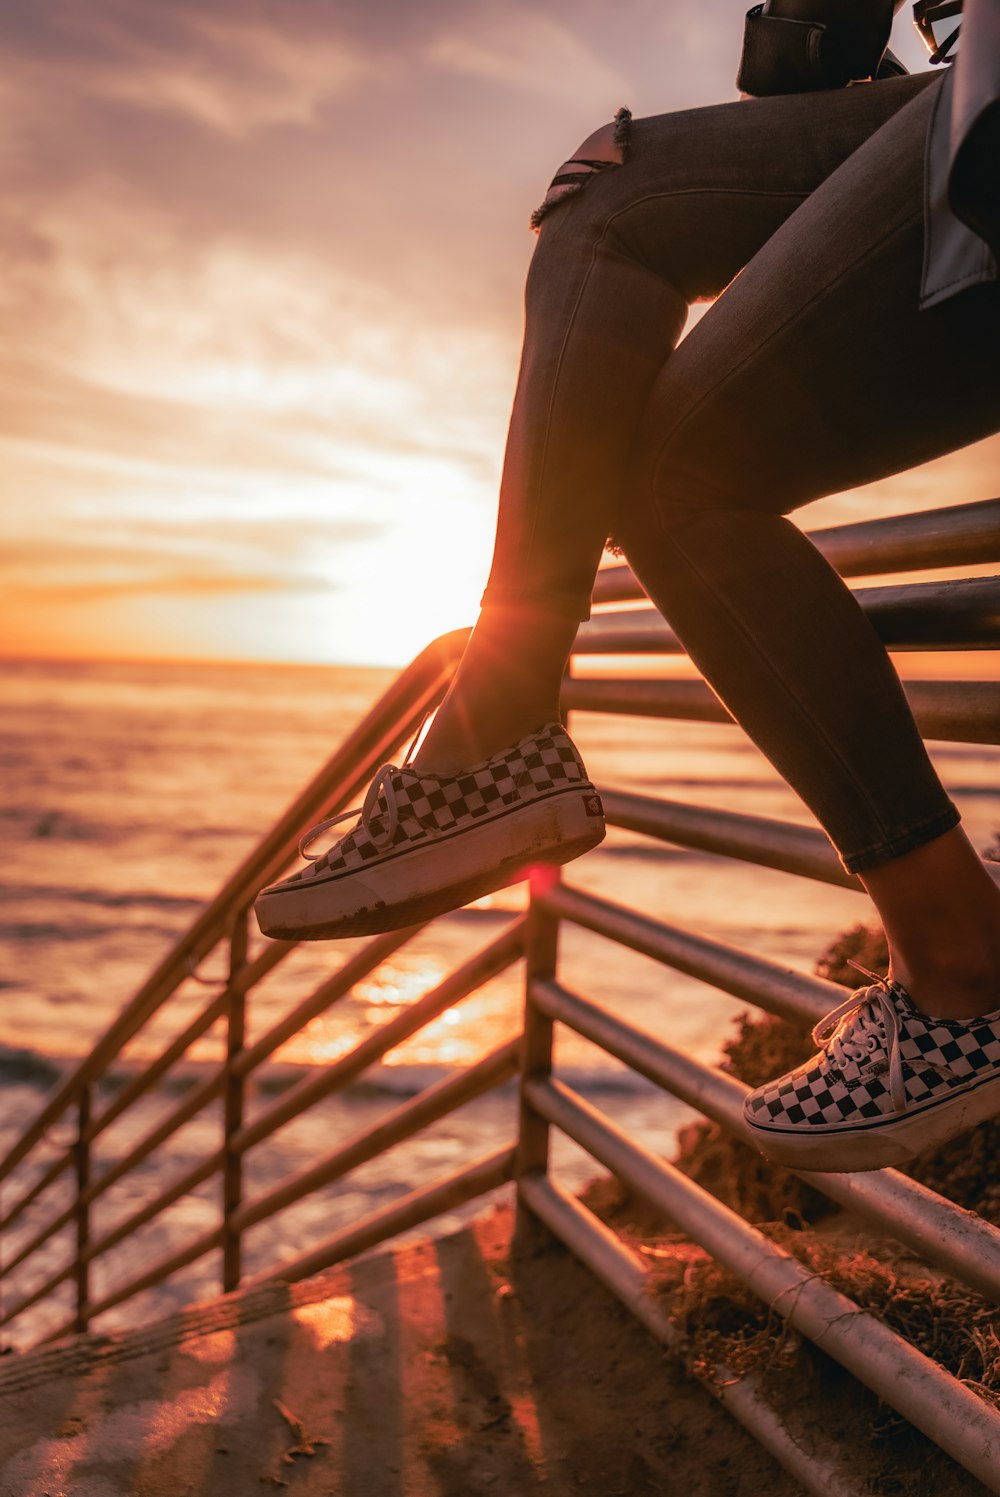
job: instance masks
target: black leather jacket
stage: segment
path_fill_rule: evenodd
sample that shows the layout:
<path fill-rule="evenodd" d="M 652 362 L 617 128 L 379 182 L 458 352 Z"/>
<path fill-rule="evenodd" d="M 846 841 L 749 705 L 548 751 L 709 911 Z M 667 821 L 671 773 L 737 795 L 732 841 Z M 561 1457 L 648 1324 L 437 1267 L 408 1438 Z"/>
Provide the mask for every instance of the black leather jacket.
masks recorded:
<path fill-rule="evenodd" d="M 976 284 L 997 279 L 997 259 L 1000 254 L 1000 0 L 965 0 L 958 54 L 938 92 L 926 146 L 925 261 L 920 306 L 930 307 Z M 841 87 L 856 79 L 887 76 L 900 68 L 885 50 L 895 6 L 892 0 L 769 0 L 748 12 L 738 85 L 747 93 L 761 95 Z"/>

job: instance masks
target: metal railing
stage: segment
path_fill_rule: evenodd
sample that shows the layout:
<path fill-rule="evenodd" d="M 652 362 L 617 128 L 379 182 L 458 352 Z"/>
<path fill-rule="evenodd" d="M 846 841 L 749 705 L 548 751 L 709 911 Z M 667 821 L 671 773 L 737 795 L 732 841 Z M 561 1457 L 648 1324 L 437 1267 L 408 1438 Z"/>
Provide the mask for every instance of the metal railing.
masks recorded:
<path fill-rule="evenodd" d="M 295 948 L 283 941 L 249 955 L 248 915 L 256 889 L 288 868 L 303 829 L 346 806 L 442 696 L 467 636 L 464 630 L 430 645 L 401 675 L 165 958 L 86 1058 L 61 1083 L 0 1166 L 5 1193 L 0 1229 L 10 1232 L 51 1193 L 70 1197 L 6 1259 L 0 1279 L 28 1283 L 6 1302 L 2 1325 L 71 1292 L 73 1309 L 45 1339 L 88 1329 L 97 1318 L 211 1252 L 221 1252 L 223 1291 L 246 1284 L 240 1253 L 245 1232 L 521 1072 L 518 1135 L 496 1151 L 370 1215 L 250 1280 L 301 1279 L 516 1179 L 521 1209 L 543 1222 L 669 1346 L 677 1334 L 646 1289 L 646 1264 L 549 1176 L 550 1134 L 556 1127 L 659 1208 L 780 1313 L 995 1492 L 1000 1492 L 1000 1415 L 966 1387 L 660 1158 L 640 1146 L 552 1073 L 554 1026 L 564 1025 L 735 1135 L 742 1135 L 742 1084 L 627 1023 L 559 982 L 559 928 L 578 926 L 777 1015 L 814 1022 L 843 997 L 836 985 L 596 897 L 562 882 L 532 885 L 529 909 L 426 993 L 327 1066 L 314 1069 L 247 1121 L 246 1083 L 280 1046 L 374 972 L 424 927 L 370 940 L 251 1045 L 246 1040 L 246 998 Z M 243 1168 L 248 1152 L 519 960 L 524 962 L 524 1028 L 471 1066 L 425 1089 L 293 1177 L 247 1200 Z M 859 1175 L 804 1174 L 810 1184 L 984 1295 L 1000 1301 L 1000 1231 L 893 1170 Z M 721 854 L 843 888 L 857 888 L 818 830 L 760 817 L 676 803 L 601 786 L 609 824 L 669 844 Z M 819 531 L 811 538 L 846 577 L 1000 563 L 1000 499 Z M 1000 576 L 861 588 L 857 594 L 884 640 L 895 649 L 1000 649 Z M 710 1389 L 810 1491 L 846 1495 L 860 1490 L 840 1452 L 819 1450 L 771 1407 L 755 1379 L 712 1376 Z M 567 677 L 563 699 L 566 709 L 724 723 L 728 714 L 700 680 Z M 94 1263 L 213 1176 L 219 1183 L 220 1217 L 210 1229 L 99 1296 L 91 1288 Z M 222 1103 L 219 1145 L 113 1227 L 95 1233 L 94 1204 L 211 1103 Z M 918 681 L 903 683 L 926 737 L 1000 745 L 1000 682 Z M 225 1027 L 224 1058 L 110 1168 L 95 1168 L 96 1140 L 155 1089 L 198 1040 L 220 1023 Z M 200 962 L 221 948 L 228 972 L 224 985 L 140 1073 L 99 1108 L 102 1083 L 126 1045 L 182 992 Z M 600 613 L 579 631 L 575 652 L 584 655 L 678 652 L 678 642 L 653 609 Z M 594 593 L 597 604 L 633 603 L 643 596 L 627 567 L 602 571 Z M 55 1239 L 68 1247 L 63 1265 L 29 1281 Z M 72 1137 L 52 1142 L 69 1121 Z"/>

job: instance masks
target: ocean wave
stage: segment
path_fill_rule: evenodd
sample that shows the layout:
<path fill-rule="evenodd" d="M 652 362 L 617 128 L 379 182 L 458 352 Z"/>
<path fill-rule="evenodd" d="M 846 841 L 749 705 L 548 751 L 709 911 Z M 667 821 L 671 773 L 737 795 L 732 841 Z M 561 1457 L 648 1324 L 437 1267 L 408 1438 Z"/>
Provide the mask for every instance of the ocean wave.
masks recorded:
<path fill-rule="evenodd" d="M 364 1075 L 335 1094 L 342 1100 L 382 1095 L 403 1101 L 450 1077 L 461 1069 L 443 1064 L 423 1063 L 399 1065 L 374 1064 Z M 25 1085 L 42 1092 L 49 1090 L 81 1060 L 83 1056 L 58 1056 L 33 1049 L 0 1044 L 0 1086 Z M 559 1079 L 588 1096 L 629 1096 L 661 1090 L 645 1078 L 610 1061 L 607 1065 L 565 1066 L 558 1068 Z M 253 1074 L 251 1086 L 263 1094 L 278 1094 L 298 1082 L 305 1074 L 322 1068 L 304 1063 L 283 1061 L 263 1066 Z M 214 1061 L 181 1061 L 162 1082 L 160 1090 L 174 1095 L 184 1092 L 218 1068 Z M 99 1089 L 112 1093 L 145 1068 L 148 1060 L 128 1058 L 112 1064 Z M 510 1093 L 517 1084 L 512 1080 L 498 1091 Z"/>
<path fill-rule="evenodd" d="M 203 898 L 145 890 L 128 891 L 87 888 L 72 888 L 55 885 L 38 884 L 18 887 L 0 887 L 0 904 L 51 903 L 81 904 L 89 907 L 111 909 L 147 908 L 157 910 L 197 911 L 203 908 L 206 902 Z"/>
<path fill-rule="evenodd" d="M 94 942 L 120 934 L 121 924 L 96 921 L 63 921 L 47 919 L 24 919 L 0 922 L 0 942 L 21 943 L 27 947 L 41 942 L 52 943 Z M 174 943 L 181 933 L 181 928 L 171 923 L 155 923 L 146 920 L 128 922 L 128 934 L 130 939 L 145 937 L 168 944 Z"/>

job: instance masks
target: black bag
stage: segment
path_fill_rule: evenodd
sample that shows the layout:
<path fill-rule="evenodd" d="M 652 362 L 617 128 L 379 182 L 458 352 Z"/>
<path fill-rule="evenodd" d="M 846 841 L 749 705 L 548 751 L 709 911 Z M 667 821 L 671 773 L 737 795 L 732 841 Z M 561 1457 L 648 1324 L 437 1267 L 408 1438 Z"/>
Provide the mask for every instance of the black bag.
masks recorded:
<path fill-rule="evenodd" d="M 747 12 L 743 48 L 737 84 L 742 92 L 759 96 L 842 88 L 852 81 L 905 74 L 907 69 L 886 50 L 893 19 L 893 0 L 767 0 Z M 956 0 L 926 0 L 926 4 L 953 4 Z"/>

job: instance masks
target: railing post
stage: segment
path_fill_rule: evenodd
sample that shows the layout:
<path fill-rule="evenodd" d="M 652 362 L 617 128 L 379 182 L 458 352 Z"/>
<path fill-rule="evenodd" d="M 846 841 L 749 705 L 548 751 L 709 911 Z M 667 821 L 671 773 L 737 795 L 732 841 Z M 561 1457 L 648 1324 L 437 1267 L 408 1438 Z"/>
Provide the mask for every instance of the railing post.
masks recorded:
<path fill-rule="evenodd" d="M 88 1329 L 89 1281 L 89 1262 L 83 1256 L 89 1242 L 90 1230 L 90 1204 L 83 1199 L 90 1183 L 91 1171 L 91 1156 L 88 1135 L 91 1118 L 91 1088 L 88 1083 L 81 1089 L 78 1105 L 77 1137 L 74 1146 L 76 1198 L 74 1213 L 76 1236 L 76 1248 L 73 1277 L 75 1286 L 76 1302 L 74 1329 L 78 1332 L 84 1332 Z"/>
<path fill-rule="evenodd" d="M 554 978 L 556 974 L 559 921 L 542 907 L 536 896 L 533 875 L 530 906 L 525 941 L 525 989 L 524 1034 L 522 1051 L 520 1116 L 516 1171 L 517 1177 L 534 1172 L 546 1173 L 548 1166 L 548 1147 L 550 1126 L 527 1101 L 523 1083 L 530 1077 L 545 1078 L 551 1073 L 554 1023 L 537 1008 L 530 992 L 534 980 Z"/>
<path fill-rule="evenodd" d="M 530 1175 L 546 1175 L 548 1170 L 550 1125 L 530 1104 L 524 1091 L 527 1078 L 546 1078 L 551 1074 L 554 1023 L 536 1007 L 532 995 L 532 982 L 553 978 L 557 976 L 559 919 L 544 908 L 537 897 L 540 886 L 548 890 L 561 876 L 561 869 L 547 867 L 531 876 L 528 919 L 525 936 L 525 993 L 518 1140 L 515 1164 L 516 1181 Z M 519 1246 L 526 1247 L 537 1230 L 537 1224 L 524 1202 L 519 1189 L 515 1233 Z"/>
<path fill-rule="evenodd" d="M 222 1200 L 223 1224 L 223 1264 L 222 1285 L 224 1294 L 238 1288 L 241 1278 L 241 1233 L 231 1222 L 242 1202 L 242 1154 L 231 1149 L 231 1141 L 243 1124 L 244 1096 L 244 1077 L 233 1070 L 234 1061 L 244 1048 L 246 996 L 242 986 L 234 986 L 234 979 L 247 961 L 249 908 L 242 908 L 236 915 L 230 941 L 229 983 L 226 995 L 227 1032 L 226 1077 L 223 1097 L 224 1121 Z"/>

